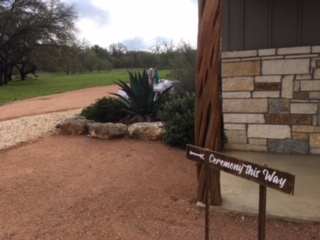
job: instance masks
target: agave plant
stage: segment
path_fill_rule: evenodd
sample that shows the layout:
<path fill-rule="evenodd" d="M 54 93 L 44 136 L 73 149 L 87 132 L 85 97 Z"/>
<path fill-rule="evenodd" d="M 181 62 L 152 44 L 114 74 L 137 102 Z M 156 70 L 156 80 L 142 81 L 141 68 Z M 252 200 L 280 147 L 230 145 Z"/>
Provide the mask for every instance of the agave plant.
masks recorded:
<path fill-rule="evenodd" d="M 122 90 L 127 94 L 128 98 L 124 97 L 119 94 L 113 94 L 120 98 L 125 104 L 125 111 L 132 115 L 136 117 L 139 122 L 146 121 L 151 121 L 153 115 L 155 111 L 155 109 L 161 98 L 170 88 L 167 89 L 155 98 L 155 94 L 153 86 L 153 83 L 149 83 L 148 75 L 144 69 L 143 73 L 137 72 L 133 73 L 128 70 L 129 76 L 129 84 L 121 80 L 115 83 L 120 86 L 121 90 Z"/>

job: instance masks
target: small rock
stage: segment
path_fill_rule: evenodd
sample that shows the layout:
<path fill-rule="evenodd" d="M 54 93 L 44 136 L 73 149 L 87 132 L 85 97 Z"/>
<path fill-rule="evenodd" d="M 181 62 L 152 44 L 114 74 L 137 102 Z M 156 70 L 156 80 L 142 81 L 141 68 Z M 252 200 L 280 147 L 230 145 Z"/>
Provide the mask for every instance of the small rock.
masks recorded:
<path fill-rule="evenodd" d="M 154 141 L 162 139 L 165 133 L 164 124 L 161 122 L 143 122 L 141 123 L 135 123 L 131 125 L 128 129 L 129 133 L 129 136 L 132 138 L 144 140 Z"/>
<path fill-rule="evenodd" d="M 93 122 L 95 123 L 89 123 L 88 126 L 88 130 L 89 136 L 99 138 L 106 139 L 110 139 L 123 137 L 127 135 L 128 133 L 128 128 L 126 125 L 119 123 L 97 123 Z"/>
<path fill-rule="evenodd" d="M 72 135 L 79 135 L 86 134 L 87 132 L 87 125 L 89 121 L 85 119 L 81 118 L 71 118 L 73 119 L 68 119 L 57 125 L 56 128 L 57 128 L 59 133 L 61 134 Z"/>

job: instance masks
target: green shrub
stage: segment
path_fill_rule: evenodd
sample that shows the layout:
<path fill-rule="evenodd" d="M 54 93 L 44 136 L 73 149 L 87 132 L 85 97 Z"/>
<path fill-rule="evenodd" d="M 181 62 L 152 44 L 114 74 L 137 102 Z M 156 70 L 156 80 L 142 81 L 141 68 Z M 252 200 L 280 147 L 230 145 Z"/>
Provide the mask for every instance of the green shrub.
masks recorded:
<path fill-rule="evenodd" d="M 167 102 L 164 103 L 159 111 L 158 115 L 161 121 L 165 122 L 165 127 L 166 133 L 164 137 L 164 141 L 169 144 L 173 146 L 185 147 L 186 144 L 194 144 L 194 123 L 195 101 L 195 93 L 187 93 L 183 95 L 174 95 L 169 98 Z"/>
<path fill-rule="evenodd" d="M 115 123 L 116 122 L 120 122 L 125 118 L 127 117 L 127 112 L 126 114 L 123 110 L 125 106 L 120 100 L 115 98 L 109 97 L 104 97 L 99 99 L 95 102 L 95 103 L 83 109 L 80 115 L 85 117 L 85 118 L 89 120 L 93 120 L 97 122 L 111 122 Z"/>
<path fill-rule="evenodd" d="M 174 85 L 174 91 L 178 94 L 183 94 L 187 92 L 194 93 L 196 85 L 195 81 L 196 77 L 196 56 L 197 52 L 191 45 L 185 42 L 181 42 L 178 48 L 170 62 L 170 78 L 177 80 Z"/>

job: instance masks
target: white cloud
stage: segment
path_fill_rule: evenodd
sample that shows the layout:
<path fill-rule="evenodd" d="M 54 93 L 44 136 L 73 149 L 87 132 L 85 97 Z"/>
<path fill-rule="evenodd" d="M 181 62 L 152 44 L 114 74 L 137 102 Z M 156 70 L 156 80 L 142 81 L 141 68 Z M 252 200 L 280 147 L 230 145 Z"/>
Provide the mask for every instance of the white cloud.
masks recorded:
<path fill-rule="evenodd" d="M 128 50 L 144 49 L 148 46 L 147 45 L 142 38 L 138 37 L 135 37 L 137 38 L 127 39 L 121 42 L 126 46 L 127 46 Z"/>
<path fill-rule="evenodd" d="M 99 7 L 93 5 L 91 1 L 92 0 L 83 0 L 79 1 L 69 0 L 64 0 L 68 3 L 76 4 L 75 5 L 77 10 L 79 14 L 79 18 L 82 19 L 88 19 L 97 23 L 100 25 L 103 25 L 107 23 L 109 19 L 109 15 L 108 11 L 104 10 Z"/>
<path fill-rule="evenodd" d="M 97 44 L 103 47 L 107 47 L 112 43 L 136 43 L 136 48 L 140 48 L 144 45 L 146 50 L 160 38 L 170 40 L 176 43 L 182 39 L 195 45 L 196 44 L 198 17 L 197 5 L 195 0 L 102 0 L 79 0 L 75 2 L 80 12 L 80 18 L 77 24 L 80 31 L 79 38 L 84 38 L 92 44 Z M 101 19 L 105 20 L 103 25 Z"/>

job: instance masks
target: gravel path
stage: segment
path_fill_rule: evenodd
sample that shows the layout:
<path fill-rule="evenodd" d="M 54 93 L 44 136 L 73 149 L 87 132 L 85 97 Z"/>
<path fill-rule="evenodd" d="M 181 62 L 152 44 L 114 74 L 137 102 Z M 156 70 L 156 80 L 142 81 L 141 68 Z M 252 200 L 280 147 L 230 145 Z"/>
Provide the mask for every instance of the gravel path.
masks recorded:
<path fill-rule="evenodd" d="M 19 118 L 11 120 L 0 121 L 0 139 L 1 137 L 0 145 L 0 149 L 2 149 L 18 145 L 28 141 L 32 141 L 37 139 L 45 135 L 49 134 L 53 134 L 55 131 L 55 126 L 66 118 L 70 118 L 80 113 L 82 109 L 73 110 L 37 115 Z"/>
<path fill-rule="evenodd" d="M 63 93 L 37 97 L 5 104 L 0 106 L 0 149 L 2 149 L 18 145 L 27 142 L 35 140 L 45 135 L 54 133 L 55 127 L 57 124 L 67 118 L 71 118 L 75 115 L 80 113 L 81 109 L 94 103 L 98 99 L 117 92 L 119 88 L 117 85 L 108 85 L 110 86 L 95 87 L 71 91 Z"/>

